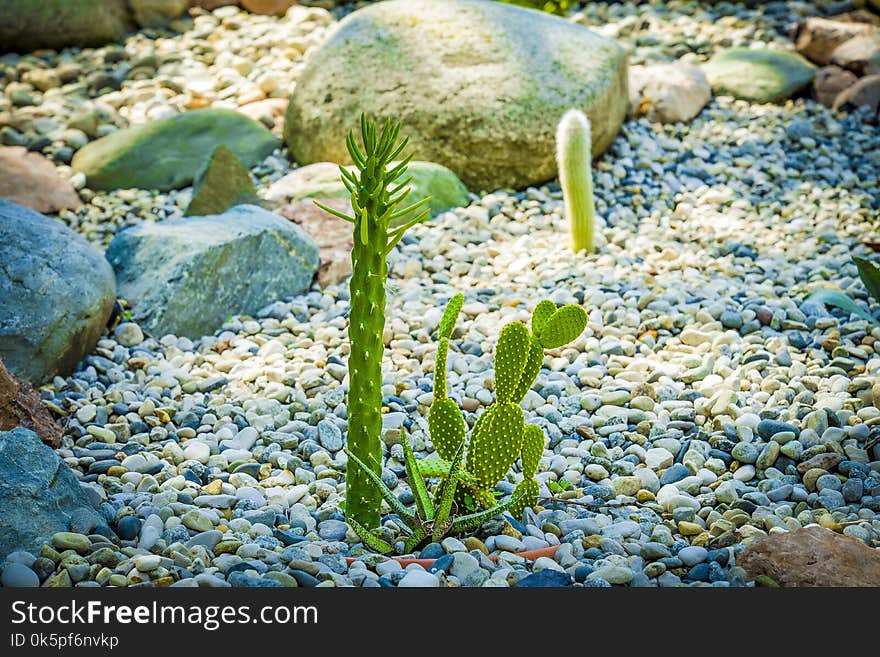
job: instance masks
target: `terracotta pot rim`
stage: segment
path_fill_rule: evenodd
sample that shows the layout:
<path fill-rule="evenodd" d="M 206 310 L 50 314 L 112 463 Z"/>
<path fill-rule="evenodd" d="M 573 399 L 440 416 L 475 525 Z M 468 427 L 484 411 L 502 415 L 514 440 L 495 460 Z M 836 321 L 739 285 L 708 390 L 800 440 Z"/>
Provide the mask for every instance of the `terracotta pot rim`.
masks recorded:
<path fill-rule="evenodd" d="M 561 544 L 557 544 L 549 547 L 533 550 L 515 553 L 510 553 L 528 560 L 535 560 L 541 557 L 552 557 L 559 548 Z M 389 557 L 405 567 L 412 564 L 418 564 L 426 569 L 433 565 L 437 559 L 425 559 L 393 556 Z M 360 557 L 344 557 L 348 565 L 356 561 L 360 560 Z M 488 555 L 489 559 L 496 563 L 498 562 L 500 555 L 496 554 Z"/>

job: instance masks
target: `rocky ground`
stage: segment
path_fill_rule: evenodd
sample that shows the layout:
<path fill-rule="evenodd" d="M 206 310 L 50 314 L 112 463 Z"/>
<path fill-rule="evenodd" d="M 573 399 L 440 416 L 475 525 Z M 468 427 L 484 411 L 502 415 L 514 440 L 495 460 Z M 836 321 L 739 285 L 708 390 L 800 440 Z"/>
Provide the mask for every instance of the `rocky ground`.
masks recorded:
<path fill-rule="evenodd" d="M 391 255 L 384 373 L 385 483 L 410 501 L 399 441 L 409 439 L 420 456 L 432 452 L 424 418 L 431 400 L 436 328 L 446 299 L 461 291 L 466 300 L 449 358 L 451 396 L 459 400 L 470 424 L 492 400 L 492 353 L 501 325 L 527 316 L 540 299 L 583 304 L 590 316 L 586 332 L 572 345 L 549 353 L 536 383 L 523 402 L 528 421 L 544 427 L 548 439 L 538 474 L 545 500 L 521 519 L 497 518 L 466 539 L 447 538 L 416 556 L 438 559 L 427 571 L 366 552 L 343 521 L 348 285 L 324 284 L 229 320 L 212 336 L 153 335 L 125 317 L 67 377 L 56 377 L 38 391 L 65 431 L 57 453 L 85 486 L 102 517 L 78 516 L 69 531 L 56 533 L 44 548 L 7 557 L 3 585 L 308 586 L 753 586 L 737 557 L 760 538 L 816 524 L 854 539 L 874 556 L 880 540 L 880 335 L 876 324 L 804 300 L 819 285 L 839 286 L 877 316 L 849 258 L 880 232 L 878 128 L 867 109 L 834 112 L 807 96 L 766 104 L 716 94 L 694 118 L 665 125 L 643 116 L 629 119 L 595 167 L 594 181 L 603 245 L 594 257 L 565 250 L 561 194 L 556 184 L 478 195 L 411 231 Z M 112 130 L 192 108 L 262 105 L 263 122 L 279 131 L 271 101 L 285 99 L 310 49 L 320 44 L 336 16 L 318 8 L 296 8 L 283 18 L 251 15 L 226 7 L 172 24 L 179 32 L 141 32 L 120 45 L 42 56 L 67 77 L 44 80 L 28 69 L 29 56 L 5 55 L 0 62 L 17 80 L 4 82 L 2 141 L 47 155 L 78 193 L 82 206 L 60 211 L 57 218 L 102 249 L 120 229 L 182 215 L 193 189 L 96 191 L 68 166 L 76 150 Z M 627 45 L 633 64 L 699 63 L 727 48 L 763 43 L 791 49 L 788 27 L 818 10 L 813 3 L 769 3 L 762 8 L 673 2 L 649 5 L 588 3 L 569 17 Z M 280 147 L 252 169 L 260 196 L 295 166 Z M 554 555 L 526 561 L 518 553 L 558 545 Z M 383 531 L 392 542 L 401 532 L 389 516 Z M 518 475 L 513 472 L 500 490 L 511 491 Z"/>

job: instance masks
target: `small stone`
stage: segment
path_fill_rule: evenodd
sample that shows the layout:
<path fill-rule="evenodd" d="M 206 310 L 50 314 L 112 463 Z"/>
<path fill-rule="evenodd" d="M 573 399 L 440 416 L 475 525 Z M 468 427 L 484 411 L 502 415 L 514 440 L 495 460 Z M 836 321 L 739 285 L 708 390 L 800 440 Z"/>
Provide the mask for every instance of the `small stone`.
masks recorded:
<path fill-rule="evenodd" d="M 205 532 L 214 529 L 214 524 L 210 518 L 202 511 L 195 509 L 187 512 L 181 519 L 184 526 L 198 532 Z"/>
<path fill-rule="evenodd" d="M 676 556 L 680 559 L 685 566 L 690 567 L 703 562 L 708 558 L 708 550 L 702 547 L 694 546 L 690 546 L 684 548 L 678 552 Z"/>
<path fill-rule="evenodd" d="M 318 437 L 320 445 L 332 453 L 338 452 L 343 446 L 343 440 L 342 433 L 338 426 L 329 420 L 321 420 L 317 426 Z"/>
<path fill-rule="evenodd" d="M 123 322 L 118 325 L 114 332 L 114 337 L 118 343 L 125 347 L 131 347 L 140 344 L 144 341 L 144 336 L 143 332 L 139 326 L 132 322 Z"/>
<path fill-rule="evenodd" d="M 52 536 L 52 543 L 55 548 L 60 551 L 71 549 L 81 554 L 88 552 L 92 544 L 88 537 L 80 534 L 69 532 L 58 532 Z"/>
<path fill-rule="evenodd" d="M 398 584 L 398 588 L 435 588 L 440 586 L 440 578 L 435 574 L 418 569 L 407 570 L 407 572 Z"/>
<path fill-rule="evenodd" d="M 211 453 L 210 446 L 205 443 L 198 440 L 190 440 L 185 443 L 183 454 L 185 460 L 193 460 L 202 463 L 207 463 Z"/>

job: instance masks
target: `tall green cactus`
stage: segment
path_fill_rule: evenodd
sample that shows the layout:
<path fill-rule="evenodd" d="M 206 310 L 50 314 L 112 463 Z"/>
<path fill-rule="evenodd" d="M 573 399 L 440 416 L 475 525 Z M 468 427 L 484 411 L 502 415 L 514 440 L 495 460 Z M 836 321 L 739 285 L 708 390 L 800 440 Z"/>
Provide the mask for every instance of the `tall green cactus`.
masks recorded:
<path fill-rule="evenodd" d="M 589 119 L 579 110 L 570 110 L 563 115 L 559 123 L 556 137 L 558 174 L 564 198 L 565 215 L 569 224 L 571 247 L 575 253 L 584 250 L 593 253 L 595 240 L 595 213 L 592 178 L 591 131 Z"/>
<path fill-rule="evenodd" d="M 538 304 L 532 317 L 532 334 L 522 322 L 514 322 L 504 327 L 497 345 L 495 363 L 496 401 L 478 418 L 467 446 L 466 467 L 456 475 L 461 490 L 467 490 L 474 500 L 488 509 L 495 504 L 492 490 L 506 474 L 518 457 L 522 459 L 523 481 L 518 485 L 513 498 L 517 500 L 510 509 L 519 516 L 525 507 L 536 504 L 539 486 L 535 478 L 544 444 L 544 435 L 540 427 L 525 424 L 525 415 L 519 405 L 537 378 L 543 359 L 544 349 L 557 348 L 575 339 L 586 328 L 587 314 L 580 306 L 568 305 L 558 309 L 552 301 L 546 300 Z M 449 477 L 453 471 L 448 462 L 465 441 L 466 427 L 460 411 L 446 395 L 446 355 L 455 321 L 464 299 L 458 294 L 448 305 L 441 322 L 437 362 L 435 367 L 434 400 L 429 412 L 429 433 L 440 458 L 419 461 L 419 470 L 424 476 Z"/>
<path fill-rule="evenodd" d="M 398 142 L 400 123 L 386 122 L 379 134 L 376 125 L 363 114 L 359 117 L 363 150 L 358 145 L 352 132 L 347 135 L 346 146 L 357 171 L 353 172 L 340 165 L 342 181 L 350 193 L 353 215 L 348 215 L 317 202 L 318 207 L 353 224 L 352 274 L 350 285 L 349 337 L 350 341 L 347 446 L 362 463 L 378 468 L 381 461 L 381 429 L 383 336 L 385 317 L 387 267 L 386 256 L 411 226 L 424 220 L 431 210 L 422 208 L 431 198 L 426 198 L 405 208 L 397 209 L 408 193 L 410 178 L 401 180 L 413 155 L 391 165 L 402 152 L 408 141 L 407 137 Z M 373 527 L 379 524 L 381 494 L 363 468 L 352 468 L 346 476 L 346 513 L 362 526 Z M 415 216 L 401 225 L 394 223 L 415 211 Z"/>

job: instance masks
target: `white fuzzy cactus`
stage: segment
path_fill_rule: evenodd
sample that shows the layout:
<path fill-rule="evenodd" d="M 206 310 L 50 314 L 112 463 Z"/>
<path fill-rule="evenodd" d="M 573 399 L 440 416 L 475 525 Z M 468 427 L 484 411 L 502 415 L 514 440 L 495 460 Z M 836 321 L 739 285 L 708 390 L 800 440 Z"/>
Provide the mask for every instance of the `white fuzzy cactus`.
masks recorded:
<path fill-rule="evenodd" d="M 591 127 L 588 117 L 580 110 L 572 109 L 565 113 L 559 123 L 556 137 L 558 174 L 565 204 L 565 215 L 569 223 L 571 247 L 576 253 L 584 249 L 589 253 L 593 252 L 595 247 L 595 210 L 593 192 L 591 161 Z"/>

